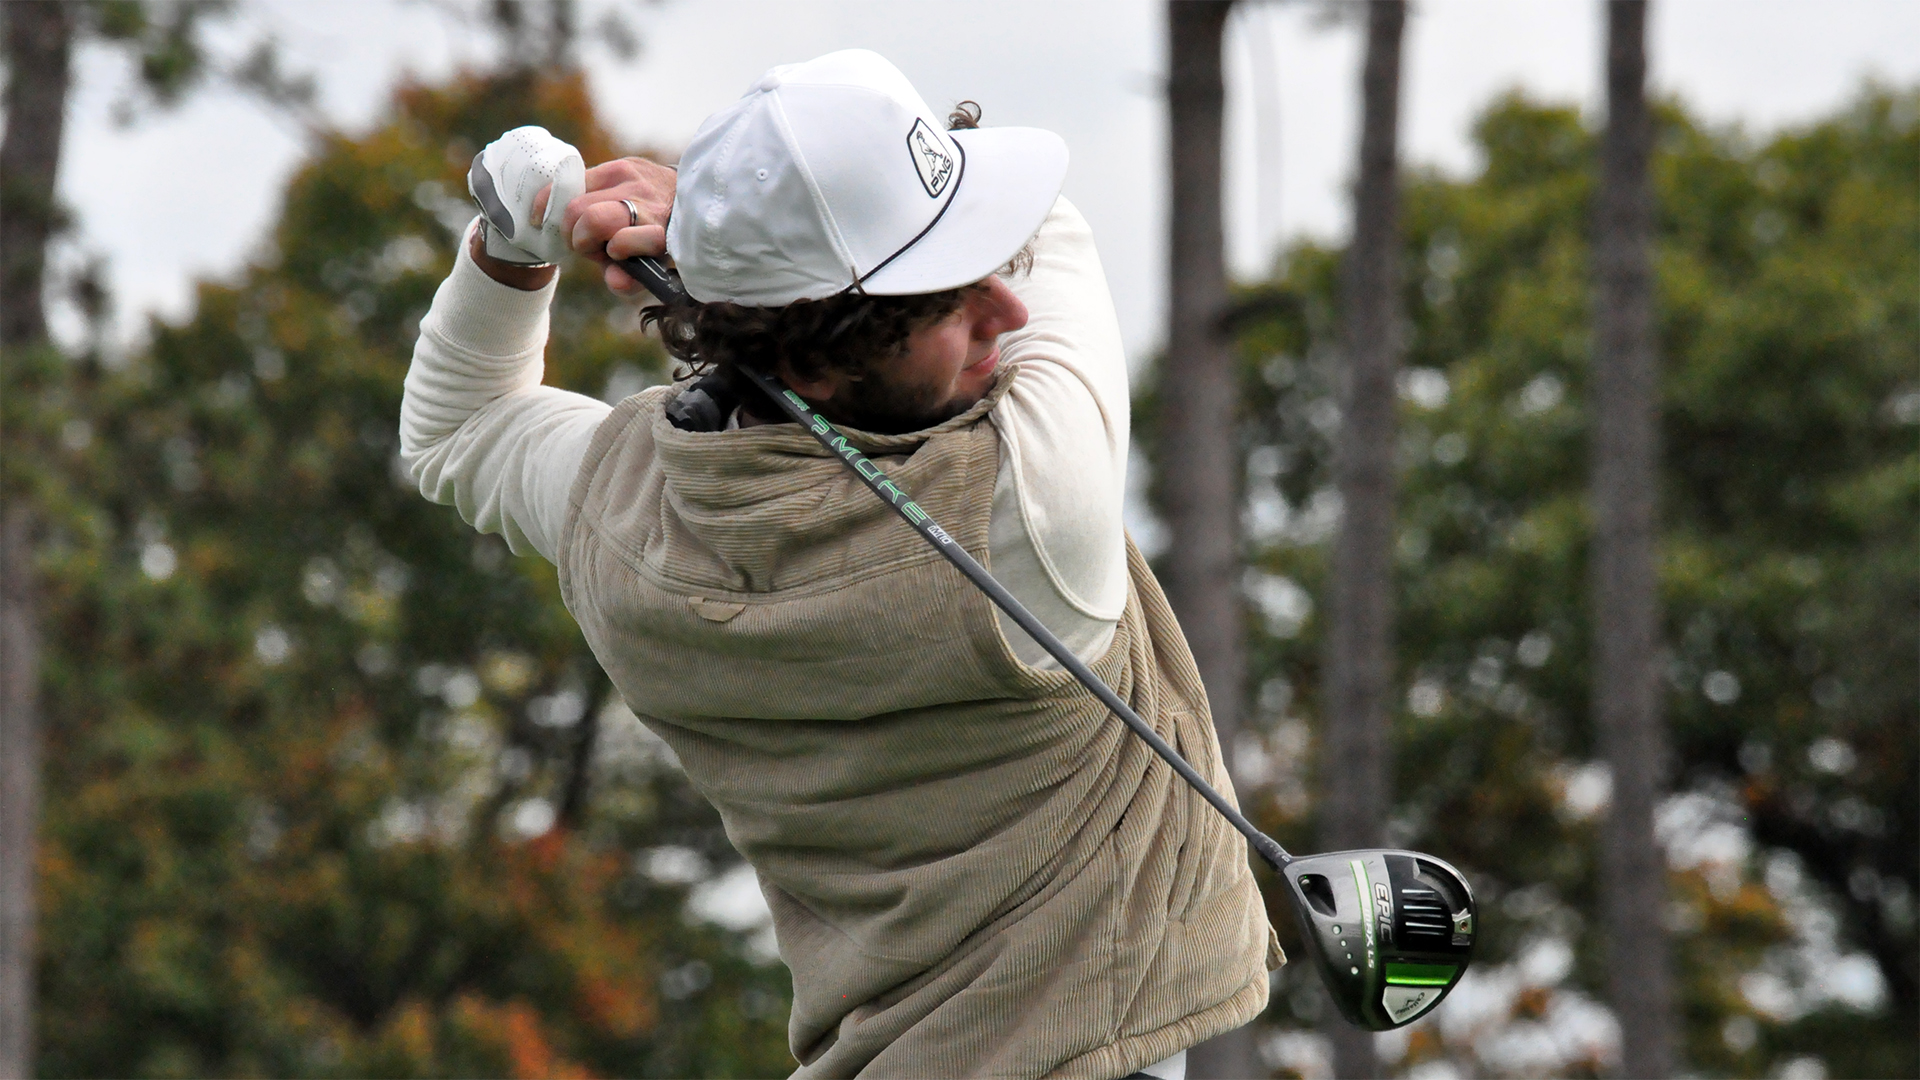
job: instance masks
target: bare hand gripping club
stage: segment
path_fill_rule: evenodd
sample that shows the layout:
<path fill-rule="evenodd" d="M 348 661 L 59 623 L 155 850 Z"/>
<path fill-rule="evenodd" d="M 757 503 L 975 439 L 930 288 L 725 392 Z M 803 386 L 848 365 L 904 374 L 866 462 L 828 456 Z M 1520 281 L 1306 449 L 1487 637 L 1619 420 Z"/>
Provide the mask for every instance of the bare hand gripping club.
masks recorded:
<path fill-rule="evenodd" d="M 1408 851 L 1372 849 L 1296 857 L 1259 830 L 973 558 L 873 462 L 800 397 L 766 372 L 739 367 L 772 401 L 836 457 L 1118 717 L 1249 841 L 1255 852 L 1287 881 L 1302 931 L 1320 973 L 1345 1017 L 1362 1028 L 1384 1030 L 1404 1025 L 1431 1010 L 1453 988 L 1471 960 L 1476 908 L 1467 881 L 1453 867 L 1431 856 Z M 621 261 L 621 267 L 670 307 L 691 302 L 676 274 L 654 258 L 640 257 Z"/>

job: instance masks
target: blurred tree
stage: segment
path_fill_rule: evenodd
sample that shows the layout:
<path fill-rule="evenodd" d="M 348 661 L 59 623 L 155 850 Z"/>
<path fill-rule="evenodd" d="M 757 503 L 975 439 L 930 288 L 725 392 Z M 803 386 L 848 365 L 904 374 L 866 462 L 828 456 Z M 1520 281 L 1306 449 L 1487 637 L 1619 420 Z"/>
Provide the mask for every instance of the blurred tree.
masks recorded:
<path fill-rule="evenodd" d="M 32 1057 L 35 856 L 40 796 L 39 645 L 33 564 L 35 521 L 29 480 L 10 467 L 0 479 L 0 1080 L 19 1080 L 29 1074 Z M 48 359 L 42 284 L 46 246 L 56 224 L 53 194 L 68 83 L 72 14 L 67 4 L 31 1 L 2 7 L 7 60 L 7 133 L 0 145 L 0 364 L 0 395 L 11 399 L 11 377 L 22 365 L 44 366 Z M 14 436 L 16 409 L 0 414 L 0 446 L 9 458 L 28 443 Z"/>
<path fill-rule="evenodd" d="M 0 301 L 0 343 L 15 349 L 42 343 L 47 338 L 42 292 L 45 246 L 58 225 L 53 187 L 64 124 L 75 6 L 45 0 L 27 0 L 4 8 L 7 55 L 7 136 L 0 146 L 0 196 L 5 214 L 0 216 L 0 266 L 4 291 Z"/>
<path fill-rule="evenodd" d="M 1656 110 L 1652 165 L 1661 418 L 1659 573 L 1673 772 L 1656 820 L 1670 875 L 1662 918 L 1673 934 L 1677 1069 L 1719 1075 L 1768 1076 L 1807 1056 L 1834 1076 L 1914 1076 L 1920 726 L 1920 556 L 1912 523 L 1920 518 L 1920 191 L 1920 90 L 1871 89 L 1833 118 L 1764 139 L 1702 127 L 1677 108 Z M 1468 870 L 1486 913 L 1473 980 L 1433 1019 L 1377 1044 L 1399 1072 L 1447 1058 L 1464 1075 L 1598 1075 L 1608 1055 L 1596 827 L 1611 791 L 1589 717 L 1593 626 L 1587 600 L 1593 205 L 1597 141 L 1573 111 L 1510 98 L 1494 103 L 1474 128 L 1485 165 L 1469 179 L 1416 173 L 1404 187 L 1404 308 L 1411 316 L 1400 398 L 1395 767 L 1386 841 L 1430 850 Z M 1254 701 L 1241 768 L 1250 812 L 1286 843 L 1307 843 L 1320 810 L 1307 796 L 1324 782 L 1324 607 L 1332 521 L 1341 251 L 1308 244 L 1291 249 L 1278 281 L 1242 293 L 1237 304 L 1251 594 L 1259 613 L 1248 642 Z M 1311 972 L 1285 968 L 1265 1041 L 1284 1072 L 1316 1067 L 1303 1035 L 1326 1011 Z"/>
<path fill-rule="evenodd" d="M 1245 687 L 1243 604 L 1237 583 L 1240 565 L 1234 360 L 1223 322 L 1229 300 L 1223 229 L 1223 35 L 1232 0 L 1170 0 L 1166 5 L 1169 51 L 1167 87 L 1170 179 L 1169 250 L 1169 342 L 1158 392 L 1164 419 L 1158 494 L 1170 532 L 1161 575 L 1171 605 L 1198 663 L 1224 760 L 1231 771 Z M 1250 1075 L 1256 1061 L 1251 1029 L 1243 1026 L 1192 1048 L 1187 1069 L 1196 1078 L 1235 1078 Z"/>
<path fill-rule="evenodd" d="M 1231 751 L 1244 675 L 1239 659 L 1243 632 L 1235 570 L 1239 561 L 1233 435 L 1235 410 L 1232 352 L 1222 324 L 1228 301 L 1222 218 L 1222 35 L 1231 0 L 1168 3 L 1170 66 L 1168 84 L 1171 184 L 1169 255 L 1170 338 L 1160 394 L 1165 437 L 1160 495 L 1171 533 L 1163 575 L 1169 598 L 1200 664 L 1222 746 Z"/>
<path fill-rule="evenodd" d="M 477 147 L 510 126 L 541 122 L 597 162 L 616 152 L 593 116 L 583 75 L 520 69 L 398 90 L 390 119 L 359 139 L 330 134 L 290 184 L 269 257 L 225 284 L 203 284 L 188 322 L 154 327 L 152 347 L 119 370 L 83 361 L 48 442 L 81 497 L 57 519 L 44 552 L 48 801 L 41 862 L 42 938 L 39 1074 L 54 1075 L 765 1075 L 785 1072 L 786 973 L 741 931 L 689 916 L 689 897 L 724 900 L 732 854 L 715 817 L 616 698 L 560 603 L 555 572 L 428 503 L 396 471 L 398 402 L 417 327 L 469 217 L 462 178 Z M 547 358 L 548 383 L 617 398 L 664 377 L 663 358 L 585 265 L 563 275 Z"/>
<path fill-rule="evenodd" d="M 117 112 L 128 119 L 139 95 L 170 106 L 213 69 L 277 105 L 297 108 L 311 100 L 312 83 L 283 73 L 272 38 L 262 37 L 245 60 L 229 70 L 209 61 L 200 41 L 204 22 L 231 6 L 218 0 L 189 0 L 163 5 L 127 0 L 93 0 L 85 3 L 33 1 L 0 5 L 0 28 L 5 34 L 7 132 L 0 149 L 0 382 L 6 400 L 4 474 L 0 476 L 0 1078 L 24 1076 L 32 1059 L 35 841 L 39 815 L 39 641 L 35 573 L 40 503 L 56 496 L 57 476 L 40 466 L 41 396 L 60 392 L 65 372 L 47 337 L 44 282 L 47 245 L 66 225 L 54 188 L 62 144 L 73 48 L 79 40 L 100 40 L 127 50 L 137 62 L 138 75 Z M 102 297 L 84 280 L 75 284 L 81 308 L 92 318 Z"/>
<path fill-rule="evenodd" d="M 1663 911 L 1667 896 L 1664 862 L 1654 834 L 1654 815 L 1667 767 L 1658 661 L 1660 612 L 1656 565 L 1659 396 L 1653 301 L 1652 119 L 1646 100 L 1646 0 L 1607 1 L 1607 120 L 1600 148 L 1600 179 L 1595 195 L 1592 433 L 1590 450 L 1592 535 L 1590 565 L 1593 631 L 1592 712 L 1597 744 L 1610 770 L 1613 798 L 1602 829 L 1601 876 L 1610 1004 L 1621 1025 L 1620 1076 L 1639 1078 L 1667 1077 L 1673 1072 L 1671 995 Z"/>
<path fill-rule="evenodd" d="M 1361 81 L 1362 123 L 1354 200 L 1353 241 L 1344 256 L 1341 304 L 1345 352 L 1339 375 L 1339 422 L 1332 468 L 1341 510 L 1331 549 L 1325 666 L 1324 783 L 1319 824 L 1320 851 L 1379 846 L 1390 801 L 1390 700 L 1392 689 L 1396 390 L 1404 320 L 1398 283 L 1401 256 L 1398 133 L 1401 47 L 1407 7 L 1402 0 L 1378 0 L 1368 6 Z M 1331 1014 L 1328 1024 L 1336 1076 L 1370 1079 L 1379 1073 L 1372 1035 Z"/>

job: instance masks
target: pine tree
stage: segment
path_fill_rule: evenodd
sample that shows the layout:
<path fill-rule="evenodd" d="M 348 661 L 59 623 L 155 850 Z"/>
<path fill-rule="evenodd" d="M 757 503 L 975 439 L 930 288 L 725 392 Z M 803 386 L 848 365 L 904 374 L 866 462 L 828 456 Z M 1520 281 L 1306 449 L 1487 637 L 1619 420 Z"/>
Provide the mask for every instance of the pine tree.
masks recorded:
<path fill-rule="evenodd" d="M 1667 766 L 1657 661 L 1661 618 L 1656 569 L 1658 479 L 1658 364 L 1652 290 L 1653 203 L 1649 170 L 1654 131 L 1645 96 L 1645 30 L 1647 6 L 1644 0 L 1609 0 L 1607 49 L 1608 110 L 1596 200 L 1592 480 L 1593 546 L 1590 562 L 1594 611 L 1593 710 L 1598 742 L 1611 770 L 1612 794 L 1601 850 L 1603 906 L 1609 941 L 1610 999 L 1622 1030 L 1621 1076 L 1655 1078 L 1673 1073 L 1672 1005 L 1663 912 L 1667 896 L 1664 856 L 1654 834 L 1654 817 Z"/>
<path fill-rule="evenodd" d="M 1394 670 L 1392 550 L 1395 527 L 1397 377 L 1401 350 L 1398 130 L 1401 49 L 1406 11 L 1401 0 L 1380 0 L 1369 5 L 1362 79 L 1362 127 L 1354 205 L 1354 239 L 1345 257 L 1343 306 L 1347 356 L 1341 379 L 1339 433 L 1334 468 L 1342 510 L 1333 545 L 1329 587 L 1325 701 L 1326 715 L 1320 834 L 1324 851 L 1380 846 L 1391 797 L 1390 715 Z M 1342 1077 L 1371 1077 L 1378 1073 L 1370 1035 L 1335 1019 L 1331 1023 L 1335 1070 Z"/>
<path fill-rule="evenodd" d="M 1231 766 L 1240 731 L 1245 678 L 1240 566 L 1238 451 L 1233 437 L 1238 409 L 1233 360 L 1225 329 L 1228 295 L 1223 226 L 1223 37 L 1231 0 L 1170 0 L 1166 7 L 1170 63 L 1167 89 L 1170 159 L 1169 270 L 1169 340 L 1157 387 L 1161 415 L 1158 494 L 1170 534 L 1161 573 L 1170 603 L 1199 667 L 1224 760 Z M 1189 1055 L 1189 1074 L 1197 1078 L 1251 1076 L 1257 1061 L 1251 1030 L 1243 1027 L 1196 1046 Z"/>

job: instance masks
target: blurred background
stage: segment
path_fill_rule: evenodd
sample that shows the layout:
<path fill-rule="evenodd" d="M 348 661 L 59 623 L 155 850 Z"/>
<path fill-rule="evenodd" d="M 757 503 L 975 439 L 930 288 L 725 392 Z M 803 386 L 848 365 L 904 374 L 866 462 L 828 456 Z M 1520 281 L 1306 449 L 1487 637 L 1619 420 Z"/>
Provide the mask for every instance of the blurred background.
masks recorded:
<path fill-rule="evenodd" d="M 669 752 L 618 700 L 561 604 L 554 572 L 421 499 L 396 466 L 399 391 L 418 326 L 470 213 L 463 176 L 474 151 L 509 126 L 540 122 L 596 160 L 637 152 L 671 160 L 699 123 L 770 66 L 856 45 L 888 55 L 937 109 L 972 98 L 992 123 L 1055 129 L 1074 155 L 1067 188 L 1098 237 L 1137 381 L 1129 521 L 1197 648 L 1244 807 L 1292 849 L 1386 842 L 1436 853 L 1469 874 L 1483 911 L 1477 965 L 1432 1017 L 1379 1037 L 1344 1030 L 1305 964 L 1282 969 L 1261 1020 L 1194 1052 L 1190 1076 L 1920 1076 L 1920 789 L 1920 6 L 1902 2 L 1396 3 L 865 3 L 79 0 L 6 4 L 6 131 L 0 153 L 0 541 L 0 1076 L 783 1076 L 796 1066 L 784 1043 L 789 988 L 754 880 Z M 613 401 L 671 377 L 662 352 L 579 265 L 556 300 L 546 381 Z M 1267 889 L 1284 940 L 1293 914 Z"/>

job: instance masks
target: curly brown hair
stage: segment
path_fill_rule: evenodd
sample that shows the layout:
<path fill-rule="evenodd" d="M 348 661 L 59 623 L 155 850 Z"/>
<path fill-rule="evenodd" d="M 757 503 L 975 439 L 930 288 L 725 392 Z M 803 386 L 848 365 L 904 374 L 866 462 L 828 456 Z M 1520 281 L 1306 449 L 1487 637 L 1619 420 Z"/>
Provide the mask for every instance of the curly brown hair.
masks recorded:
<path fill-rule="evenodd" d="M 815 300 L 802 300 L 780 307 L 753 307 L 726 302 L 694 303 L 678 307 L 650 305 L 641 310 L 641 325 L 656 328 L 667 352 L 685 365 L 691 374 L 724 373 L 743 363 L 768 371 L 783 363 L 795 376 L 811 380 L 833 370 L 845 372 L 858 383 L 906 351 L 911 335 L 958 312 L 969 291 L 985 287 L 978 283 L 932 293 L 898 296 L 872 296 L 857 291 Z M 961 101 L 948 116 L 948 130 L 978 128 L 982 109 L 973 101 Z M 762 419 L 777 420 L 783 417 L 755 393 L 743 394 L 743 404 Z M 1031 246 L 1023 248 L 1001 272 L 1023 272 L 1032 266 Z M 871 415 L 859 419 L 876 431 L 884 418 Z M 903 416 L 898 420 L 913 422 L 927 417 Z M 744 379 L 729 380 L 737 385 L 748 385 Z"/>

